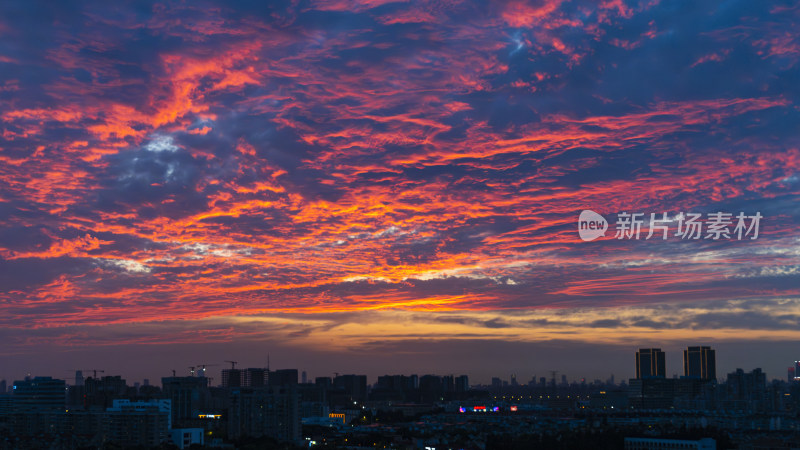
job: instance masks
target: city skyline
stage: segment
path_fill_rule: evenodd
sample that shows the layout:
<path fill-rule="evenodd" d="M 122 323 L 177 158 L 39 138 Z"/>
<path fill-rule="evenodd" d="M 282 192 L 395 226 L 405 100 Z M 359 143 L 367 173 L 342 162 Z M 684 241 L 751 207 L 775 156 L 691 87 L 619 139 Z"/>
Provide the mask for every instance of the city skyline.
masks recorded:
<path fill-rule="evenodd" d="M 409 449 L 451 443 L 468 448 L 509 448 L 508 442 L 527 442 L 518 448 L 626 448 L 632 440 L 649 448 L 714 448 L 717 442 L 725 449 L 742 442 L 795 442 L 800 426 L 797 417 L 800 382 L 795 378 L 769 381 L 760 367 L 749 371 L 740 368 L 718 380 L 708 378 L 715 369 L 715 350 L 707 346 L 688 346 L 684 353 L 686 377 L 665 378 L 664 352 L 655 347 L 636 351 L 637 378 L 617 384 L 613 378 L 606 382 L 572 383 L 555 372 L 525 384 L 493 377 L 490 385 L 471 384 L 467 375 L 385 375 L 370 384 L 366 375 L 340 373 L 308 380 L 307 373 L 292 369 L 236 368 L 237 361 L 227 359 L 220 384 L 205 376 L 205 367 L 188 377 L 175 374 L 161 378 L 161 383 L 130 384 L 120 376 L 110 376 L 95 368 L 88 379 L 77 371 L 74 384 L 47 376 L 15 381 L 9 395 L 0 395 L 0 431 L 8 448 L 40 448 L 42 444 L 67 449 L 118 445 L 132 447 L 160 448 L 171 442 L 174 448 L 189 448 L 193 445 L 234 448 L 258 442 L 261 448 L 307 448 L 354 445 Z"/>
<path fill-rule="evenodd" d="M 515 372 L 521 380 L 555 371 L 589 379 L 634 378 L 633 350 L 658 347 L 666 352 L 666 376 L 683 373 L 681 352 L 689 346 L 709 346 L 717 351 L 716 375 L 758 367 L 779 380 L 800 354 L 800 45 L 796 31 L 800 10 L 797 2 L 708 1 L 704 2 L 520 0 L 482 1 L 288 0 L 271 2 L 135 3 L 67 1 L 43 8 L 32 2 L 3 2 L 0 13 L 0 378 L 45 374 L 103 365 L 136 379 L 155 378 L 202 363 L 232 360 L 297 368 L 311 373 L 352 368 L 351 373 L 467 373 L 477 381 Z M 698 217 L 701 231 L 688 233 L 688 223 Z"/>
<path fill-rule="evenodd" d="M 131 379 L 124 373 L 111 367 L 107 369 L 77 369 L 69 371 L 71 376 L 57 376 L 52 373 L 26 373 L 24 377 L 0 377 L 10 385 L 13 381 L 38 376 L 50 376 L 54 378 L 66 380 L 68 385 L 79 376 L 83 379 L 90 377 L 120 376 L 132 383 L 140 383 L 146 380 L 152 385 L 155 381 L 167 376 L 210 378 L 212 385 L 227 386 L 225 370 L 234 369 L 243 375 L 249 370 L 269 371 L 276 373 L 292 370 L 296 371 L 298 382 L 302 382 L 303 376 L 312 384 L 317 377 L 331 377 L 348 374 L 365 375 L 370 385 L 383 375 L 434 375 L 438 376 L 461 375 L 469 376 L 471 385 L 491 385 L 496 377 L 509 384 L 512 379 L 521 385 L 526 385 L 544 378 L 550 381 L 557 373 L 557 382 L 561 383 L 563 375 L 569 383 L 594 383 L 598 381 L 605 383 L 612 379 L 615 385 L 630 379 L 653 378 L 676 378 L 693 377 L 705 380 L 723 380 L 726 375 L 740 369 L 746 370 L 759 369 L 763 370 L 763 366 L 755 365 L 734 368 L 729 361 L 722 360 L 722 367 L 733 368 L 719 372 L 712 371 L 716 376 L 705 377 L 705 372 L 689 373 L 697 370 L 697 362 L 690 362 L 691 368 L 686 369 L 686 348 L 678 352 L 666 352 L 658 348 L 636 349 L 630 365 L 634 368 L 632 376 L 625 376 L 627 371 L 622 369 L 604 376 L 600 375 L 591 376 L 562 372 L 556 369 L 541 370 L 533 373 L 518 373 L 512 370 L 507 373 L 485 372 L 490 375 L 478 375 L 456 370 L 424 370 L 416 372 L 403 371 L 393 372 L 374 367 L 368 371 L 360 371 L 350 367 L 338 366 L 330 367 L 318 373 L 312 373 L 302 366 L 270 366 L 269 355 L 264 365 L 252 364 L 248 360 L 238 361 L 211 361 L 165 370 L 158 374 L 138 379 Z M 648 370 L 639 375 L 638 370 L 640 353 L 647 353 L 644 360 L 658 372 L 653 376 Z M 710 349 L 711 366 L 715 367 L 720 363 L 715 356 L 716 349 L 705 346 L 689 346 L 688 350 Z M 765 372 L 768 380 L 787 380 L 785 371 Z M 669 353 L 680 353 L 680 370 L 674 370 L 675 366 L 665 362 L 675 358 L 666 358 Z M 661 353 L 661 358 L 652 363 L 650 359 L 650 350 Z M 785 367 L 792 370 L 799 362 L 793 361 Z"/>

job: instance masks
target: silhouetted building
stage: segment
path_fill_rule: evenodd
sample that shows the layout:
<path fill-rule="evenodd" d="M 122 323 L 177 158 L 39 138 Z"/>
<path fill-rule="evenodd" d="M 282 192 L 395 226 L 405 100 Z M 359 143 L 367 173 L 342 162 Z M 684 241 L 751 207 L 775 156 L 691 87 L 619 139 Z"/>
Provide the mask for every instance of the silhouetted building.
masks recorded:
<path fill-rule="evenodd" d="M 707 346 L 693 346 L 684 351 L 683 357 L 684 363 L 684 376 L 689 377 L 698 378 L 702 380 L 716 380 L 715 351 Z"/>
<path fill-rule="evenodd" d="M 690 377 L 673 378 L 657 377 L 649 377 L 640 379 L 630 379 L 628 385 L 629 405 L 637 408 L 650 409 L 667 409 L 671 408 L 686 409 L 708 409 L 713 403 L 713 384 L 708 381 Z"/>
<path fill-rule="evenodd" d="M 166 377 L 162 378 L 162 383 L 164 396 L 171 401 L 171 423 L 177 428 L 192 424 L 199 414 L 204 413 L 209 400 L 208 378 L 204 377 L 190 377 Z"/>
<path fill-rule="evenodd" d="M 416 377 L 411 377 L 403 375 L 385 375 L 379 377 L 376 386 L 377 389 L 401 392 L 410 392 L 416 390 Z"/>
<path fill-rule="evenodd" d="M 149 384 L 145 384 L 140 386 L 138 392 L 139 397 L 146 399 L 156 398 L 161 396 L 162 392 L 161 388 L 157 386 L 147 385 Z"/>
<path fill-rule="evenodd" d="M 674 407 L 681 409 L 705 410 L 714 408 L 715 403 L 715 389 L 716 383 L 712 383 L 711 380 L 703 380 L 692 377 L 683 377 L 675 380 L 674 396 L 675 394 Z"/>
<path fill-rule="evenodd" d="M 636 378 L 640 379 L 656 377 L 664 378 L 666 373 L 665 368 L 665 353 L 659 348 L 649 348 L 647 349 L 640 349 L 636 354 Z"/>
<path fill-rule="evenodd" d="M 243 383 L 241 370 L 233 368 L 231 369 L 222 369 L 222 386 L 226 388 L 241 387 Z"/>
<path fill-rule="evenodd" d="M 322 385 L 312 384 L 311 383 L 298 385 L 297 387 L 300 398 L 300 418 L 327 417 L 330 411 L 328 407 L 327 398 L 327 388 Z"/>
<path fill-rule="evenodd" d="M 273 386 L 298 385 L 298 369 L 280 369 L 282 370 L 270 371 L 268 375 L 268 382 L 269 386 Z"/>
<path fill-rule="evenodd" d="M 420 377 L 419 384 L 420 400 L 427 403 L 437 402 L 443 398 L 444 388 L 443 378 L 435 375 L 424 375 Z"/>
<path fill-rule="evenodd" d="M 299 410 L 299 398 L 297 384 L 277 387 L 269 386 L 257 388 L 236 388 L 231 390 L 231 400 L 228 412 L 228 433 L 230 437 L 235 439 L 244 436 L 256 437 L 267 436 L 281 441 L 299 443 L 301 436 L 301 424 Z"/>
<path fill-rule="evenodd" d="M 462 375 L 455 378 L 455 392 L 461 393 L 469 391 L 469 381 L 467 375 Z"/>
<path fill-rule="evenodd" d="M 454 392 L 455 388 L 454 375 L 448 375 L 441 377 L 442 387 L 442 391 L 446 393 Z M 515 376 L 512 379 L 513 382 L 516 382 Z"/>
<path fill-rule="evenodd" d="M 727 388 L 727 400 L 725 404 L 726 409 L 757 411 L 764 411 L 767 406 L 767 395 L 766 374 L 759 368 L 747 373 L 740 369 L 727 375 L 726 390 Z"/>
<path fill-rule="evenodd" d="M 410 378 L 404 375 L 383 375 L 378 377 L 378 381 L 369 393 L 369 400 L 390 402 L 388 401 L 401 402 L 412 401 L 414 396 L 414 388 Z"/>
<path fill-rule="evenodd" d="M 249 368 L 244 370 L 242 384 L 242 386 L 249 387 L 258 387 L 263 386 L 267 384 L 268 373 L 267 369 L 261 368 Z"/>
<path fill-rule="evenodd" d="M 13 388 L 13 407 L 16 412 L 26 413 L 33 412 L 61 412 L 65 411 L 66 399 L 66 383 L 64 380 L 54 379 L 50 377 L 37 377 L 31 379 L 14 381 Z"/>
<path fill-rule="evenodd" d="M 367 388 L 367 379 L 366 375 L 356 375 L 350 374 L 348 375 L 341 375 L 334 378 L 333 383 L 334 387 L 343 390 L 346 397 L 348 397 L 350 401 L 362 402 L 366 400 Z"/>
<path fill-rule="evenodd" d="M 155 400 L 148 402 L 131 402 L 125 399 L 118 399 L 113 402 L 113 406 L 107 409 L 102 422 L 103 435 L 108 442 L 129 447 L 139 446 L 144 447 L 155 447 L 169 440 L 170 420 L 170 400 Z"/>
<path fill-rule="evenodd" d="M 5 416 L 13 413 L 13 396 L 8 394 L 0 394 L 0 416 Z"/>
<path fill-rule="evenodd" d="M 370 399 L 378 401 L 387 401 L 408 402 L 417 400 L 416 384 L 418 380 L 416 376 L 394 375 L 379 376 L 376 384 L 370 393 Z"/>
<path fill-rule="evenodd" d="M 126 381 L 119 376 L 104 376 L 99 378 L 90 377 L 85 379 L 84 386 L 84 407 L 89 408 L 94 407 L 104 409 L 110 407 L 115 399 L 125 398 L 127 391 L 127 386 Z"/>
<path fill-rule="evenodd" d="M 0 424 L 0 431 L 4 436 L 8 436 L 5 430 L 11 430 L 11 436 L 20 437 L 25 439 L 38 438 L 46 442 L 65 432 L 66 422 L 66 381 L 47 377 L 25 378 L 27 379 L 14 381 L 12 388 L 13 396 L 4 395 L 0 405 L 0 409 L 10 415 L 4 417 Z M 0 437 L 0 447 L 4 442 L 8 445 L 8 440 Z M 12 446 L 7 448 L 16 448 Z"/>
<path fill-rule="evenodd" d="M 678 380 L 673 378 L 657 377 L 647 377 L 629 380 L 628 388 L 629 404 L 635 407 L 645 409 L 667 409 L 673 407 L 675 398 L 675 388 Z"/>
<path fill-rule="evenodd" d="M 85 405 L 85 384 L 80 384 L 82 385 L 67 386 L 67 405 L 70 409 L 74 409 L 79 407 L 83 408 Z"/>

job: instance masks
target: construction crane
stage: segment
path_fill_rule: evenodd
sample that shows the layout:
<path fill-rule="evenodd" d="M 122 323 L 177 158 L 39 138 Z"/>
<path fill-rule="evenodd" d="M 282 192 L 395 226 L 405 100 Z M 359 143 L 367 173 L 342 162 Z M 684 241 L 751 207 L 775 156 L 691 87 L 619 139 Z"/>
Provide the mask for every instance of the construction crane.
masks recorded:
<path fill-rule="evenodd" d="M 231 370 L 235 369 L 235 364 L 239 363 L 236 361 L 227 360 L 223 362 L 226 362 L 231 363 Z"/>
<path fill-rule="evenodd" d="M 195 366 L 189 366 L 190 372 L 190 376 L 195 376 Z"/>
<path fill-rule="evenodd" d="M 93 378 L 97 379 L 97 372 L 104 373 L 104 370 L 98 369 L 82 369 L 82 371 L 89 371 L 93 372 Z"/>
<path fill-rule="evenodd" d="M 197 364 L 198 369 L 197 370 L 197 375 L 201 377 L 205 377 L 206 369 L 208 367 L 214 366 L 218 366 L 220 364 Z"/>

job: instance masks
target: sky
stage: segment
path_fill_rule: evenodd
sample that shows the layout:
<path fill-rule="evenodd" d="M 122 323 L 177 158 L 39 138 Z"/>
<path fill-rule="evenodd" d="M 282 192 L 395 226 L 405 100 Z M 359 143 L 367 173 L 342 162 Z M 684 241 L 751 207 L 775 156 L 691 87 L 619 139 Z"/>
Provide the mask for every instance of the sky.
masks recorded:
<path fill-rule="evenodd" d="M 77 369 L 95 368 L 133 380 L 153 380 L 206 363 L 214 374 L 233 360 L 246 367 L 299 368 L 311 377 L 345 373 L 465 374 L 475 383 L 513 374 L 522 382 L 557 370 L 572 379 L 632 378 L 637 347 L 665 348 L 668 374 L 682 374 L 681 348 L 707 344 L 717 349 L 718 374 L 759 367 L 778 379 L 800 354 L 800 70 L 799 4 L 788 1 L 479 1 L 295 0 L 209 2 L 2 2 L 0 16 L 0 378 L 18 379 L 27 374 L 66 377 Z M 582 210 L 594 211 L 609 221 L 606 234 L 590 242 L 580 239 L 577 220 Z M 691 213 L 698 213 L 703 232 L 697 240 L 676 230 Z M 726 236 L 710 232 L 713 213 L 731 214 Z M 643 219 L 642 235 L 626 234 L 622 220 L 635 212 Z M 649 240 L 650 218 L 668 216 L 666 240 L 657 227 Z M 747 228 L 735 234 L 740 212 Z"/>

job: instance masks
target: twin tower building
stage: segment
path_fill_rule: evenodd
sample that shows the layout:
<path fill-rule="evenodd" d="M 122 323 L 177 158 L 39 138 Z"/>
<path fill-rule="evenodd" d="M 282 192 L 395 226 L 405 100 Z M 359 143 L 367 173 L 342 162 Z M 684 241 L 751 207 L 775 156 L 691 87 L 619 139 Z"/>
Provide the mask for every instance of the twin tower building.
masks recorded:
<path fill-rule="evenodd" d="M 716 374 L 715 351 L 707 346 L 695 346 L 689 347 L 683 351 L 683 358 L 684 376 L 704 380 L 716 380 Z M 665 361 L 665 353 L 659 348 L 647 348 L 636 351 L 636 379 L 657 378 L 666 378 Z"/>

